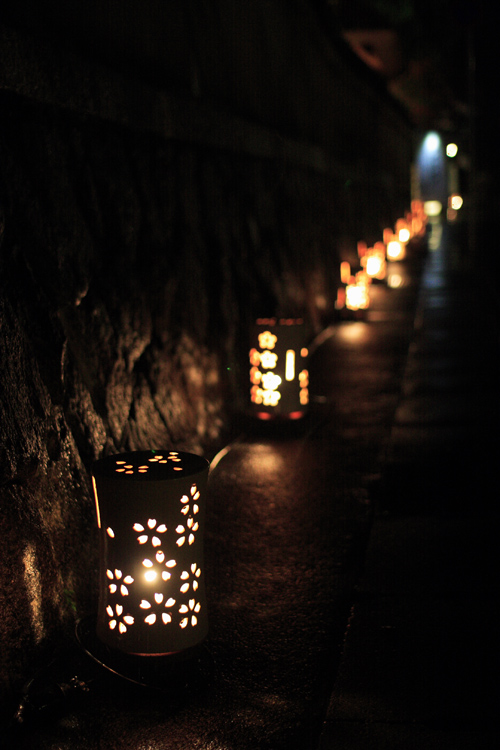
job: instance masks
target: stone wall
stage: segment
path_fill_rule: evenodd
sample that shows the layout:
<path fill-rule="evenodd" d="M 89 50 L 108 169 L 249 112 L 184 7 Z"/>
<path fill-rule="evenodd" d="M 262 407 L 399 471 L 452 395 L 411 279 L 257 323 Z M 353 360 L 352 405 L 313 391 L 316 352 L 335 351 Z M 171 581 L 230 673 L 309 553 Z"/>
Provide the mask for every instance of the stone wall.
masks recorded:
<path fill-rule="evenodd" d="M 0 27 L 2 74 L 0 85 L 0 201 L 2 210 L 0 280 L 0 695 L 11 697 L 34 666 L 32 661 L 59 638 L 70 638 L 76 618 L 95 608 L 97 545 L 89 472 L 93 460 L 109 452 L 171 446 L 211 455 L 246 404 L 245 380 L 247 335 L 250 323 L 258 315 L 306 315 L 318 331 L 331 315 L 342 242 L 379 230 L 405 207 L 410 136 L 400 115 L 384 115 L 384 101 L 365 83 L 357 82 L 353 102 L 381 120 L 366 130 L 367 147 L 352 154 L 352 140 L 340 132 L 334 150 L 319 138 L 294 138 L 275 122 L 267 125 L 201 101 L 157 89 L 9 27 Z"/>

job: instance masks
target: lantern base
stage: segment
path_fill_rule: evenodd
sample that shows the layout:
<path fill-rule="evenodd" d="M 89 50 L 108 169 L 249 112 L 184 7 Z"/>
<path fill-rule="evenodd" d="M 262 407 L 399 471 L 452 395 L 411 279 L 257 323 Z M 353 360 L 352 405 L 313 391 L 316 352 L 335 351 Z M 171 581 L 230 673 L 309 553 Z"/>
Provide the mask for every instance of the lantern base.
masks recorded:
<path fill-rule="evenodd" d="M 111 648 L 100 641 L 96 634 L 96 616 L 89 616 L 78 621 L 76 625 L 76 639 L 82 649 L 91 659 L 108 672 L 135 685 L 161 691 L 177 691 L 184 686 L 188 688 L 191 684 L 202 679 L 202 673 L 206 671 L 209 654 L 203 644 L 176 652 L 165 654 L 143 655 L 130 654 Z"/>

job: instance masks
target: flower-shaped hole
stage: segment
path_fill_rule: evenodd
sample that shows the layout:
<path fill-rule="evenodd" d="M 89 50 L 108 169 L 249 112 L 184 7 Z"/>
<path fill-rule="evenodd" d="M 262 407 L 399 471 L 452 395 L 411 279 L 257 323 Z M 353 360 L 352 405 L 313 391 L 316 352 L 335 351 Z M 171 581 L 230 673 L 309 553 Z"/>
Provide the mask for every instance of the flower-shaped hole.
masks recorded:
<path fill-rule="evenodd" d="M 120 634 L 127 632 L 128 626 L 134 625 L 134 617 L 128 614 L 124 614 L 124 607 L 120 604 L 116 604 L 114 608 L 109 604 L 106 608 L 106 612 L 110 618 L 108 624 L 111 631 L 117 628 Z"/>
<path fill-rule="evenodd" d="M 139 523 L 134 523 L 133 530 L 139 534 L 137 541 L 142 545 L 150 541 L 153 547 L 161 547 L 161 542 L 160 535 L 164 534 L 167 530 L 167 526 L 163 523 L 157 525 L 157 519 L 148 519 L 146 527 Z"/>
<path fill-rule="evenodd" d="M 123 577 L 122 571 L 117 569 L 114 570 L 108 569 L 105 574 L 110 581 L 108 585 L 108 589 L 111 595 L 119 591 L 122 596 L 127 596 L 129 593 L 128 587 L 134 582 L 134 578 L 130 575 Z"/>
<path fill-rule="evenodd" d="M 194 599 L 190 599 L 187 605 L 185 604 L 181 605 L 179 609 L 179 613 L 188 615 L 181 620 L 179 624 L 181 628 L 186 628 L 190 621 L 192 627 L 197 625 L 198 620 L 196 615 L 200 612 L 201 604 Z M 190 611 L 192 613 L 190 619 L 189 616 Z"/>
<path fill-rule="evenodd" d="M 190 567 L 189 571 L 184 570 L 180 576 L 182 582 L 180 589 L 180 593 L 187 593 L 191 587 L 194 592 L 198 589 L 199 585 L 199 580 L 201 573 L 201 569 L 194 562 Z"/>
<path fill-rule="evenodd" d="M 262 349 L 274 349 L 275 345 L 277 341 L 277 336 L 273 334 L 269 331 L 264 331 L 258 335 L 259 345 Z"/>

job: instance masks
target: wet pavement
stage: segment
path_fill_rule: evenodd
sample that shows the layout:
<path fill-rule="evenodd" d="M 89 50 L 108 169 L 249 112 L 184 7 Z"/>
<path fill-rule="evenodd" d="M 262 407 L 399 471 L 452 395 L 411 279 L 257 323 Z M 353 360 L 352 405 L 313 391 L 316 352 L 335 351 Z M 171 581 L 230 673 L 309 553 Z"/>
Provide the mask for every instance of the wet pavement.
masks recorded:
<path fill-rule="evenodd" d="M 494 291 L 484 274 L 471 275 L 464 267 L 456 230 L 445 232 L 439 249 L 429 255 L 422 281 L 413 335 L 383 469 L 362 578 L 356 594 L 341 661 L 319 746 L 320 750 L 411 748 L 467 750 L 497 748 L 500 737 L 500 713 L 497 573 L 499 569 L 497 464 L 499 440 L 498 421 L 498 318 Z"/>
<path fill-rule="evenodd" d="M 206 544 L 210 629 L 207 641 L 189 662 L 167 668 L 162 690 L 139 688 L 102 672 L 93 672 L 90 694 L 65 707 L 60 714 L 16 737 L 15 748 L 96 748 L 248 750 L 325 750 L 394 748 L 493 748 L 498 726 L 498 648 L 496 640 L 497 507 L 494 481 L 498 409 L 498 384 L 496 310 L 479 308 L 479 286 L 461 268 L 453 238 L 445 234 L 440 249 L 426 256 L 419 250 L 397 267 L 403 282 L 393 290 L 381 284 L 373 288 L 373 305 L 365 319 L 339 322 L 319 335 L 311 347 L 311 411 L 303 421 L 277 424 L 237 420 L 235 438 L 212 462 Z"/>

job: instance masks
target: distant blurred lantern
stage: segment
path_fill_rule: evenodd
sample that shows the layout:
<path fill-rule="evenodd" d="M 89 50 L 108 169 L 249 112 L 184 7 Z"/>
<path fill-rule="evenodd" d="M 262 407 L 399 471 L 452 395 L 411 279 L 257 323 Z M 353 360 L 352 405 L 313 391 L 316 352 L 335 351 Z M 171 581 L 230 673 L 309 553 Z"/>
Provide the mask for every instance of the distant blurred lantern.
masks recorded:
<path fill-rule="evenodd" d="M 401 242 L 405 244 L 411 239 L 411 232 L 409 228 L 408 227 L 404 227 L 400 229 L 398 233 L 398 237 L 400 241 Z"/>
<path fill-rule="evenodd" d="M 406 243 L 410 240 L 411 236 L 411 232 L 408 224 L 406 219 L 398 219 L 395 226 L 396 233 L 397 237 L 401 242 Z"/>
<path fill-rule="evenodd" d="M 369 288 L 368 283 L 359 280 L 355 283 L 347 285 L 346 290 L 346 303 L 345 301 L 346 308 L 352 311 L 363 310 L 367 309 L 370 305 Z"/>
<path fill-rule="evenodd" d="M 205 495 L 209 464 L 205 459 L 195 454 L 166 450 L 125 453 L 107 457 L 95 463 L 92 476 L 100 541 L 99 600 L 97 622 L 97 635 L 100 641 L 110 647 L 126 653 L 147 656 L 159 656 L 186 650 L 199 644 L 207 635 L 208 625 L 204 577 L 203 542 Z"/>
<path fill-rule="evenodd" d="M 343 284 L 348 284 L 351 277 L 351 268 L 349 262 L 343 261 L 340 265 L 340 277 Z"/>
<path fill-rule="evenodd" d="M 252 346 L 249 353 L 250 369 L 250 397 L 252 413 L 260 419 L 270 419 L 274 417 L 293 419 L 301 418 L 306 412 L 309 401 L 309 374 L 306 367 L 308 356 L 306 327 L 302 319 L 264 318 L 256 321 L 252 338 Z"/>
<path fill-rule="evenodd" d="M 458 194 L 452 194 L 449 198 L 449 204 L 448 204 L 450 208 L 456 211 L 460 209 L 462 207 L 463 203 L 463 198 Z"/>
<path fill-rule="evenodd" d="M 437 200 L 429 200 L 424 203 L 424 211 L 426 215 L 431 218 L 437 217 L 441 214 L 442 208 L 442 203 Z"/>
<path fill-rule="evenodd" d="M 361 263 L 367 273 L 372 279 L 383 280 L 386 274 L 385 246 L 381 243 L 377 243 L 374 247 L 368 248 L 367 252 L 361 260 Z"/>
<path fill-rule="evenodd" d="M 404 242 L 399 239 L 393 238 L 387 244 L 386 255 L 387 253 L 387 259 L 391 261 L 401 260 L 405 258 L 406 254 L 406 247 Z"/>

